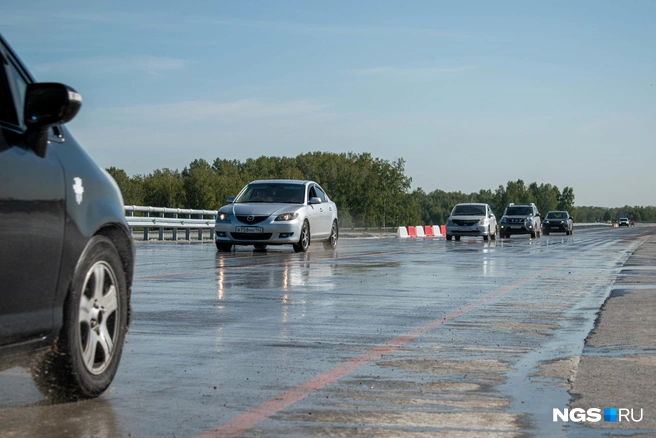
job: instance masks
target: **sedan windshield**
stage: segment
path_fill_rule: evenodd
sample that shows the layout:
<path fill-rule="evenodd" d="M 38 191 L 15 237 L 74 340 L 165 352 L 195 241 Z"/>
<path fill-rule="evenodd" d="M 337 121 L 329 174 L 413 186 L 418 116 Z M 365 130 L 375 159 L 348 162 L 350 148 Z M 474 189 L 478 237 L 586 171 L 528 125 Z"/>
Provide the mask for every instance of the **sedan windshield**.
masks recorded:
<path fill-rule="evenodd" d="M 249 184 L 239 197 L 234 200 L 234 203 L 283 203 L 302 204 L 305 200 L 305 193 L 304 186 L 300 184 L 263 183 L 262 183 L 257 183 L 253 184 Z"/>
<path fill-rule="evenodd" d="M 485 216 L 486 210 L 484 206 L 468 205 L 459 205 L 454 208 L 452 215 L 455 216 L 465 216 L 469 215 L 480 216 Z"/>
<path fill-rule="evenodd" d="M 567 213 L 561 212 L 551 212 L 547 214 L 546 219 L 567 219 L 568 217 Z"/>

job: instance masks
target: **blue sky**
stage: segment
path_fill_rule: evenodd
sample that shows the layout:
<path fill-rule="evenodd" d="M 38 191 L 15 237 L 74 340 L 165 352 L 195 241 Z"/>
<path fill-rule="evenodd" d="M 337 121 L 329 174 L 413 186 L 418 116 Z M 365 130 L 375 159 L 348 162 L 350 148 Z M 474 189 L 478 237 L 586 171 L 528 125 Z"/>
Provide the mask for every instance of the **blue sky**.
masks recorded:
<path fill-rule="evenodd" d="M 602 1 L 311 1 L 167 1 L 31 1 L 3 0 L 0 30 L 39 81 L 64 82 L 83 94 L 83 109 L 69 125 L 75 136 L 100 166 L 123 168 L 129 175 L 146 174 L 163 167 L 181 170 L 195 158 L 244 160 L 261 156 L 293 156 L 312 151 L 369 153 L 385 160 L 404 159 L 415 189 L 471 192 L 492 189 L 518 179 L 573 187 L 577 205 L 656 205 L 656 1 Z"/>

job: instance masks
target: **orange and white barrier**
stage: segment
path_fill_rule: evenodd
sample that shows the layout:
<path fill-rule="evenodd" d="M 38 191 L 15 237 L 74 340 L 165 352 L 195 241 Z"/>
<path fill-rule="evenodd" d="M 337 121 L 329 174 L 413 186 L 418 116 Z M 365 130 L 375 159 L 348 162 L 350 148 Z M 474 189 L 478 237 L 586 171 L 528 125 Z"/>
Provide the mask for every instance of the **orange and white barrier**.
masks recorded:
<path fill-rule="evenodd" d="M 438 226 L 425 225 L 423 226 L 416 226 L 398 227 L 397 233 L 397 237 L 403 238 L 412 237 L 441 237 L 445 235 L 445 229 L 443 229 L 444 225 Z"/>

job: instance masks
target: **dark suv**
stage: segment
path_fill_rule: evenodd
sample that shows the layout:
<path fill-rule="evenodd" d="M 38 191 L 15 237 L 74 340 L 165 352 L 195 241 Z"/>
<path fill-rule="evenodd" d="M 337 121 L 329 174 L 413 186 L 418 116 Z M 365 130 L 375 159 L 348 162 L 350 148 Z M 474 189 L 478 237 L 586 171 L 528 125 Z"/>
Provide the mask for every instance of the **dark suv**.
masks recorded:
<path fill-rule="evenodd" d="M 535 204 L 531 203 L 523 204 L 516 204 L 512 203 L 507 206 L 499 223 L 500 233 L 501 237 L 509 238 L 513 234 L 530 234 L 532 238 L 541 237 L 541 224 L 540 215 Z"/>
<path fill-rule="evenodd" d="M 0 370 L 19 365 L 29 368 L 37 386 L 49 401 L 71 401 L 99 396 L 110 384 L 118 368 L 130 315 L 130 294 L 134 262 L 133 242 L 125 219 L 121 195 L 114 180 L 87 155 L 63 125 L 75 116 L 81 105 L 81 96 L 63 83 L 36 83 L 4 39 L 0 37 Z"/>

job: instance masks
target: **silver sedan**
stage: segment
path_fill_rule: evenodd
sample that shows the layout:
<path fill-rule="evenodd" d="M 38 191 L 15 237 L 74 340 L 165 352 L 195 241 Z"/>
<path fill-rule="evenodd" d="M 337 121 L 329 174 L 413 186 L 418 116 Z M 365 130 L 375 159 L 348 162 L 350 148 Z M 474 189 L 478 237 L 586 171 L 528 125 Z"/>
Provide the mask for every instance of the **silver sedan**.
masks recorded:
<path fill-rule="evenodd" d="M 218 212 L 215 225 L 215 237 L 217 249 L 221 251 L 230 251 L 234 245 L 252 245 L 259 250 L 264 250 L 267 245 L 278 245 L 291 244 L 296 252 L 307 252 L 311 242 L 317 240 L 322 241 L 325 249 L 335 249 L 339 234 L 337 208 L 322 188 L 315 181 L 287 180 L 257 180 L 246 185 L 237 196 L 228 198 L 229 204 L 221 208 Z"/>

